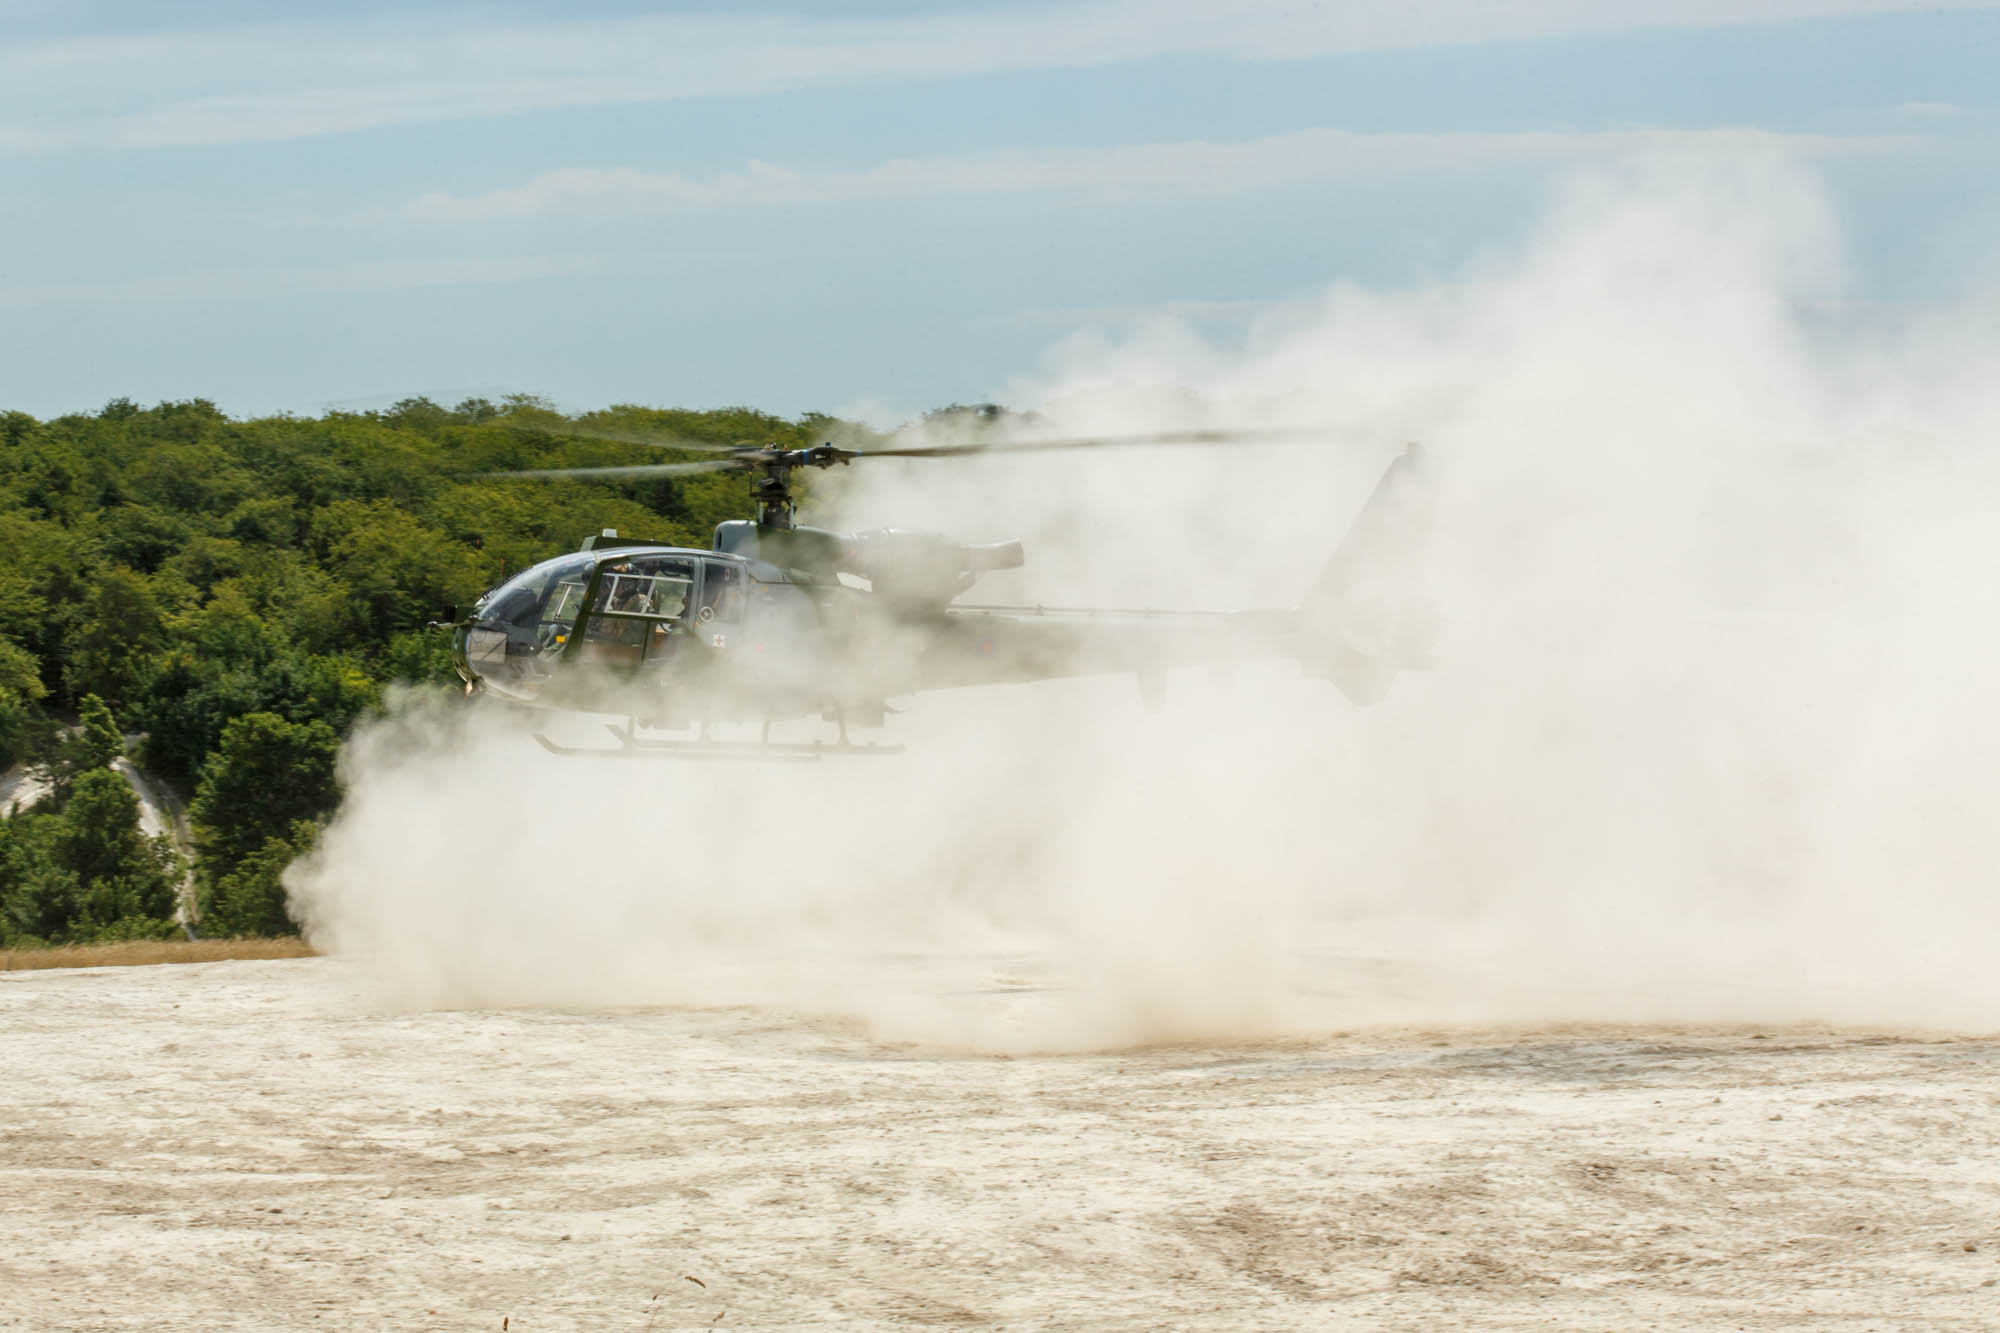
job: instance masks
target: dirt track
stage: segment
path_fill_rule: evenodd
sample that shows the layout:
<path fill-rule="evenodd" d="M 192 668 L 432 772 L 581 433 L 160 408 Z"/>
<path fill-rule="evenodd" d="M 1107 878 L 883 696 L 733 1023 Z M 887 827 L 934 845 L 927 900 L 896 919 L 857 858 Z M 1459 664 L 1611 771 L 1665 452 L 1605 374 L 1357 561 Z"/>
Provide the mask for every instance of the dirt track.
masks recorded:
<path fill-rule="evenodd" d="M 1093 1057 L 981 1059 L 876 1045 L 837 1024 L 745 1009 L 385 1013 L 339 961 L 305 960 L 0 975 L 0 1329 L 468 1328 L 521 1330 L 978 1324 L 1054 1328 L 2000 1328 L 2000 1039 L 1662 1029 L 1393 1032 L 1251 1047 L 1182 1048 Z"/>

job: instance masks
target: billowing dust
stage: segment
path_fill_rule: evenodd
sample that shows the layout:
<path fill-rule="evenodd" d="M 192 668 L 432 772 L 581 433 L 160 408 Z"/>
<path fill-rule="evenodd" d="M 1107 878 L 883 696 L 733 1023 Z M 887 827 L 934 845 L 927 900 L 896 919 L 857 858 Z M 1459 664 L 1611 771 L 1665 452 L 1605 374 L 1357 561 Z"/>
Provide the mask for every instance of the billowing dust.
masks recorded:
<path fill-rule="evenodd" d="M 1430 287 L 1389 293 L 1339 287 L 1221 346 L 1170 324 L 1058 348 L 1041 378 L 1006 395 L 1041 412 L 1038 434 L 1325 422 L 1330 444 L 867 465 L 817 491 L 820 524 L 931 526 L 968 541 L 1026 538 L 1029 568 L 987 578 L 966 600 L 1181 609 L 1294 605 L 1403 440 L 1422 440 L 1441 488 L 1427 575 L 1448 627 L 1436 670 L 1402 676 L 1386 703 L 1364 711 L 1282 660 L 1174 674 L 1158 712 L 1123 678 L 914 695 L 889 725 L 903 755 L 794 766 L 564 761 L 531 743 L 537 726 L 586 739 L 602 719 L 517 719 L 478 708 L 403 707 L 355 736 L 345 758 L 350 795 L 318 855 L 290 872 L 295 908 L 320 946 L 359 959 L 410 1005 L 758 1003 L 865 1020 L 874 1034 L 987 1050 L 1064 1050 L 1425 1020 L 1818 1020 L 1996 1027 L 2000 769 L 1991 762 L 1996 604 L 1994 294 L 1972 293 L 1960 309 L 1892 317 L 1846 309 L 1839 227 L 1815 180 L 1752 142 L 1722 157 L 1652 157 L 1570 183 L 1527 243 Z"/>

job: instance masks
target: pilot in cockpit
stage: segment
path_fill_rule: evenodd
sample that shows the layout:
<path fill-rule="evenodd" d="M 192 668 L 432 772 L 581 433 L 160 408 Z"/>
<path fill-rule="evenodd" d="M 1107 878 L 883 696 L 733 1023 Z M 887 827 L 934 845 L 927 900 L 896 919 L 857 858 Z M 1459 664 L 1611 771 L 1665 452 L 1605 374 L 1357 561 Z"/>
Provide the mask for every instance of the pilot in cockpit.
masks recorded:
<path fill-rule="evenodd" d="M 630 564 L 622 562 L 607 567 L 603 572 L 593 606 L 593 611 L 617 610 L 622 586 L 629 581 L 625 576 L 630 572 Z"/>
<path fill-rule="evenodd" d="M 653 614 L 655 610 L 653 599 L 647 589 L 647 580 L 638 578 L 626 578 L 618 581 L 626 587 L 621 595 L 615 590 L 612 609 L 621 613 L 647 615 Z"/>

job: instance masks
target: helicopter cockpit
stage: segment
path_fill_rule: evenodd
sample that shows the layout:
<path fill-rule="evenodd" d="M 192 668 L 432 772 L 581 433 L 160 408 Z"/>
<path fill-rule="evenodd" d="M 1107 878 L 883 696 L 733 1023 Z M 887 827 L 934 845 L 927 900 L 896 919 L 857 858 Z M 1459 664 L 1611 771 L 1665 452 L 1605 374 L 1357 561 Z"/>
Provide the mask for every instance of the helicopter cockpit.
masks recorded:
<path fill-rule="evenodd" d="M 516 697 L 532 697 L 565 657 L 628 669 L 664 659 L 674 630 L 731 611 L 742 576 L 734 564 L 681 551 L 614 549 L 581 552 L 547 561 L 523 571 L 482 598 L 460 628 L 456 645 L 460 675 Z M 703 566 L 718 565 L 704 580 Z"/>

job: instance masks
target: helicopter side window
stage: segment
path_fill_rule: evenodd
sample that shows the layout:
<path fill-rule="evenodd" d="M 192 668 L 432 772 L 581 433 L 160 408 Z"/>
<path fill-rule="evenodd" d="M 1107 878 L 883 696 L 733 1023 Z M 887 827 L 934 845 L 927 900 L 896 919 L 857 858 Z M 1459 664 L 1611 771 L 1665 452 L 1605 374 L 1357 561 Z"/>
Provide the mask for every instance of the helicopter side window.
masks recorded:
<path fill-rule="evenodd" d="M 695 561 L 685 557 L 652 556 L 636 558 L 632 563 L 634 576 L 649 580 L 646 591 L 650 606 L 648 614 L 669 619 L 677 619 L 686 614 L 692 594 L 695 576 Z"/>
<path fill-rule="evenodd" d="M 639 647 L 651 636 L 664 635 L 668 623 L 683 616 L 693 585 L 694 563 L 686 557 L 650 556 L 621 560 L 602 569 L 584 638 Z"/>
<path fill-rule="evenodd" d="M 701 602 L 695 618 L 702 623 L 711 622 L 732 623 L 740 619 L 743 605 L 743 574 L 739 567 L 719 561 L 705 561 Z"/>

